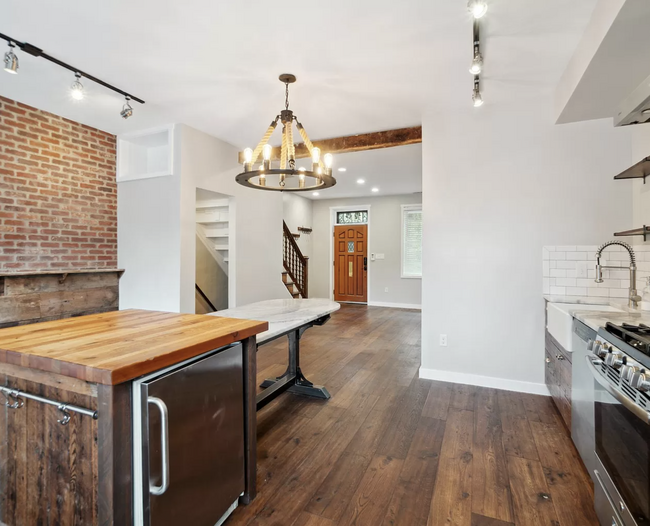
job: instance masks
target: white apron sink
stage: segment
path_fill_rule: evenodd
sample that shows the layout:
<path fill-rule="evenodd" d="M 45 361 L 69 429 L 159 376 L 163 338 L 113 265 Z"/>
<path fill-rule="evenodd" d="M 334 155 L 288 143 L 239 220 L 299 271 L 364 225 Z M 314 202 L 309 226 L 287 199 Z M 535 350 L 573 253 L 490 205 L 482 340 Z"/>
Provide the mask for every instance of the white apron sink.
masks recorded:
<path fill-rule="evenodd" d="M 562 303 L 548 303 L 547 312 L 547 330 L 567 351 L 572 352 L 572 337 L 573 313 L 579 311 L 616 312 L 625 312 L 620 309 L 607 305 L 582 304 Z"/>

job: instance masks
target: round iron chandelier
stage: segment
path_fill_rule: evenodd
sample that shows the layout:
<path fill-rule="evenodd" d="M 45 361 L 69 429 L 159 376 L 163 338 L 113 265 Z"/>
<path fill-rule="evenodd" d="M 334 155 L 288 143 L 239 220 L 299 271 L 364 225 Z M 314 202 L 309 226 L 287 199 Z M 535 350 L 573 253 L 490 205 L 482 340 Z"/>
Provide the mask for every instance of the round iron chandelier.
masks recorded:
<path fill-rule="evenodd" d="M 289 85 L 296 81 L 296 77 L 291 74 L 281 74 L 278 79 L 285 84 L 285 108 L 275 118 L 254 150 L 248 148 L 244 149 L 243 161 L 244 171 L 236 176 L 236 182 L 250 188 L 274 191 L 288 191 L 292 192 L 311 191 L 332 187 L 336 184 L 336 180 L 332 175 L 332 156 L 329 152 L 321 156 L 321 150 L 313 145 L 301 123 L 289 108 Z M 311 158 L 312 163 L 311 170 L 301 167 L 296 169 L 296 146 L 293 141 L 293 128 L 294 120 L 297 129 Z M 282 122 L 282 140 L 279 158 L 279 168 L 273 168 L 273 148 L 268 142 L 279 122 Z M 256 167 L 261 154 L 263 159 Z"/>

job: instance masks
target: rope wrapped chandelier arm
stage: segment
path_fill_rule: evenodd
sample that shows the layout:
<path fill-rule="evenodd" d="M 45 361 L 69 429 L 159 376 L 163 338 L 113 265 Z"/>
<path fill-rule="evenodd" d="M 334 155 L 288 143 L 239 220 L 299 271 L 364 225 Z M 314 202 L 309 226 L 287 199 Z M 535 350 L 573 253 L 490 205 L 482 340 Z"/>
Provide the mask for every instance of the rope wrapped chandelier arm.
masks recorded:
<path fill-rule="evenodd" d="M 295 76 L 288 74 L 282 74 L 279 79 L 285 84 L 285 107 L 271 124 L 254 151 L 249 148 L 244 150 L 244 171 L 236 176 L 236 180 L 239 184 L 251 188 L 274 191 L 309 191 L 327 188 L 336 185 L 336 180 L 332 175 L 332 155 L 328 153 L 321 157 L 321 152 L 319 148 L 314 146 L 301 123 L 289 108 L 289 84 L 295 82 Z M 296 167 L 296 147 L 294 143 L 293 130 L 294 122 L 311 157 L 311 169 L 304 167 Z M 282 125 L 282 131 L 279 168 L 273 168 L 273 148 L 268 142 L 280 121 Z M 262 159 L 261 163 L 257 164 L 261 153 Z"/>

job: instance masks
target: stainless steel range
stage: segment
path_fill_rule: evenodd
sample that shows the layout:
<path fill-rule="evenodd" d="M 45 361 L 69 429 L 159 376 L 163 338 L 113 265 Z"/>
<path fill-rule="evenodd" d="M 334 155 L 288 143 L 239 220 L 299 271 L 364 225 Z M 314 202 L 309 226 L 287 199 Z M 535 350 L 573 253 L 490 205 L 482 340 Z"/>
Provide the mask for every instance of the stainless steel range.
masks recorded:
<path fill-rule="evenodd" d="M 590 369 L 595 379 L 594 407 L 595 425 L 595 507 L 602 526 L 637 526 L 650 525 L 650 327 L 643 325 L 615 325 L 607 322 L 606 327 L 600 329 L 596 338 L 591 345 L 592 354 L 586 357 Z"/>

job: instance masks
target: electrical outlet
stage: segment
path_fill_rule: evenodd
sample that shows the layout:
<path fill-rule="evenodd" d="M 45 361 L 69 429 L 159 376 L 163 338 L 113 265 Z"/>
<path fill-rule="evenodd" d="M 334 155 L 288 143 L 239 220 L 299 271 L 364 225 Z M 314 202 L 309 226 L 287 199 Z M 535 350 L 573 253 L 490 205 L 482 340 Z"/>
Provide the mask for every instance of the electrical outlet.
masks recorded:
<path fill-rule="evenodd" d="M 440 337 L 440 346 L 447 346 L 447 335 L 445 334 L 441 334 Z"/>
<path fill-rule="evenodd" d="M 388 289 L 389 291 L 388 287 L 385 287 L 385 293 L 388 293 Z"/>

